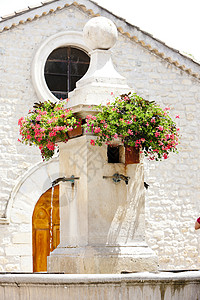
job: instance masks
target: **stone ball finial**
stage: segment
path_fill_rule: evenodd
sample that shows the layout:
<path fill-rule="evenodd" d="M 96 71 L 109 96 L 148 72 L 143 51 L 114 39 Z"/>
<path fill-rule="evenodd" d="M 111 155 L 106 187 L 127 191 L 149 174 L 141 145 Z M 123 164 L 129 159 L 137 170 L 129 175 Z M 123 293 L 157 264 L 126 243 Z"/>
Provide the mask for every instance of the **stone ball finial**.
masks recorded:
<path fill-rule="evenodd" d="M 86 45 L 92 49 L 92 50 L 99 49 L 107 50 L 114 46 L 117 40 L 118 35 L 116 26 L 115 25 L 112 21 L 104 17 L 99 16 L 101 17 L 95 17 L 89 20 L 84 27 L 83 31 L 83 35 Z"/>

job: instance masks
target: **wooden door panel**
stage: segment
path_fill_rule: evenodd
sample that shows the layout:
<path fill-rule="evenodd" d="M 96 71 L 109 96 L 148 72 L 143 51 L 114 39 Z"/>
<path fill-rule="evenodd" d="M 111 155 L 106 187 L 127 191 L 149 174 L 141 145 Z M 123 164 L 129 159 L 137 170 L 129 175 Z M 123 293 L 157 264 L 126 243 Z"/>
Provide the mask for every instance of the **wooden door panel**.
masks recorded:
<path fill-rule="evenodd" d="M 54 225 L 53 228 L 53 250 L 59 245 L 60 241 L 60 225 Z"/>
<path fill-rule="evenodd" d="M 45 271 L 47 271 L 47 257 L 49 254 L 49 230 L 47 229 L 36 229 L 35 232 L 35 246 L 36 244 L 35 251 L 35 256 L 33 260 L 35 265 L 34 266 L 34 272 L 36 272 L 39 270 L 40 272 Z"/>
<path fill-rule="evenodd" d="M 33 272 L 43 272 L 47 271 L 47 256 L 49 256 L 50 252 L 54 250 L 58 245 L 60 241 L 60 228 L 59 205 L 59 186 L 56 186 L 54 190 L 53 205 L 53 210 L 51 211 L 51 189 L 42 195 L 36 204 L 33 214 L 32 220 L 33 258 Z M 51 216 L 50 216 L 52 212 L 52 249 L 50 249 L 50 244 Z"/>

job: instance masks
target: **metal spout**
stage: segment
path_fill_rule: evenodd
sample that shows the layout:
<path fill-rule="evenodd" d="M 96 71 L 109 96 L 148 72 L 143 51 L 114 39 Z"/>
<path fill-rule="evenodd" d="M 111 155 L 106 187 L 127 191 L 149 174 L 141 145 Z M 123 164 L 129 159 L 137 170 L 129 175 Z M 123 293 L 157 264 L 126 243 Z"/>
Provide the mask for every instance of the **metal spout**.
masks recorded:
<path fill-rule="evenodd" d="M 112 178 L 115 183 L 118 182 L 122 181 L 121 180 L 125 181 L 125 184 L 128 185 L 128 182 L 130 178 L 129 176 L 122 175 L 124 174 L 115 173 L 113 176 L 103 176 L 104 179 L 108 178 Z"/>
<path fill-rule="evenodd" d="M 73 185 L 74 183 L 74 181 L 80 179 L 80 177 L 74 177 L 74 175 L 72 175 L 72 176 L 68 178 L 66 177 L 62 177 L 58 178 L 52 182 L 52 187 L 53 187 L 58 184 L 62 181 L 63 182 L 69 182 L 70 181 Z"/>

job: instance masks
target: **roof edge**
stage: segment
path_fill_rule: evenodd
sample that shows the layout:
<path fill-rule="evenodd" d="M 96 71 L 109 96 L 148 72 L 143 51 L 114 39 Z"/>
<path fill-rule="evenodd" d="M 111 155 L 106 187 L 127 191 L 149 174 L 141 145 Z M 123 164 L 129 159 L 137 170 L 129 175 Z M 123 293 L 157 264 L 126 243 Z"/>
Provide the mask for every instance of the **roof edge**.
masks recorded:
<path fill-rule="evenodd" d="M 123 35 L 127 37 L 131 40 L 135 42 L 155 55 L 163 59 L 170 64 L 174 65 L 174 66 L 190 75 L 195 79 L 200 80 L 200 63 L 172 48 L 168 46 L 163 42 L 155 38 L 150 34 L 142 30 L 138 27 L 129 23 L 124 19 L 115 15 L 95 2 L 91 0 L 79 0 L 82 4 L 72 0 L 70 0 L 66 4 L 66 0 L 48 0 L 35 6 L 16 12 L 12 15 L 4 16 L 0 22 L 0 26 L 4 23 L 5 26 L 0 27 L 0 33 L 11 29 L 19 25 L 27 23 L 70 6 L 74 6 L 86 13 L 92 17 L 100 16 L 102 11 L 104 12 L 104 16 L 107 15 L 107 17 L 112 16 L 115 23 L 119 32 Z M 96 7 L 98 11 L 97 13 L 93 12 Z M 41 8 L 45 8 L 47 9 L 41 12 Z M 85 4 L 90 4 L 88 9 Z M 158 47 L 163 49 L 160 51 L 157 49 Z M 186 62 L 190 62 L 186 65 L 184 63 Z M 11 22 L 14 18 L 15 22 Z M 167 55 L 169 51 L 171 55 Z M 57 5 L 58 2 L 61 5 Z"/>

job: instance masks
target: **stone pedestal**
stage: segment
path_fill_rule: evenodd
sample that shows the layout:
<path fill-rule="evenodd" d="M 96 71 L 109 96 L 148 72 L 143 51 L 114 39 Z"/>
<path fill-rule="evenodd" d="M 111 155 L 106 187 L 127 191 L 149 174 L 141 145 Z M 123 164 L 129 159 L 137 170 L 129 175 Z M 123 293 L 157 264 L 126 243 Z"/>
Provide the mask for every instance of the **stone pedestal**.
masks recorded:
<path fill-rule="evenodd" d="M 144 208 L 145 204 L 144 193 L 143 163 L 126 165 L 124 163 L 124 147 L 122 146 L 121 163 L 108 163 L 107 154 L 107 146 L 92 146 L 90 143 L 91 136 L 85 135 L 80 137 L 69 140 L 67 144 L 60 144 L 60 168 L 61 176 L 71 177 L 73 175 L 80 178 L 73 183 L 69 182 L 60 183 L 60 217 L 61 221 L 60 228 L 60 245 L 51 254 L 48 261 L 48 272 L 54 272 L 77 273 L 114 273 L 144 271 L 157 271 L 157 258 L 153 251 L 145 244 L 145 221 Z M 103 178 L 103 176 L 111 176 L 116 173 L 131 177 L 130 178 L 127 186 L 124 181 L 114 182 L 112 178 Z"/>
<path fill-rule="evenodd" d="M 59 148 L 60 176 L 71 178 L 72 175 L 77 178 L 74 183 L 70 182 L 60 183 L 60 244 L 51 254 L 48 260 L 48 272 L 83 273 L 109 273 L 157 271 L 157 257 L 145 242 L 145 216 L 144 209 L 145 205 L 144 192 L 143 163 L 125 164 L 125 154 L 124 147 L 120 146 L 120 158 L 119 163 L 108 163 L 107 148 L 105 144 L 101 147 L 90 145 L 90 139 L 96 138 L 87 134 L 70 140 L 65 144 L 60 144 Z M 91 107 L 100 104 L 104 105 L 111 100 L 111 93 L 118 96 L 122 93 L 128 93 L 130 90 L 124 77 L 117 73 L 112 64 L 110 48 L 114 45 L 117 39 L 117 29 L 111 21 L 103 17 L 90 19 L 84 29 L 84 35 L 92 51 L 90 66 L 84 77 L 78 82 L 74 91 L 69 94 L 68 107 L 72 108 L 75 113 L 84 119 L 88 113 L 94 114 L 96 112 Z M 112 176 L 117 173 L 130 178 L 127 185 L 125 181 L 113 180 Z"/>

